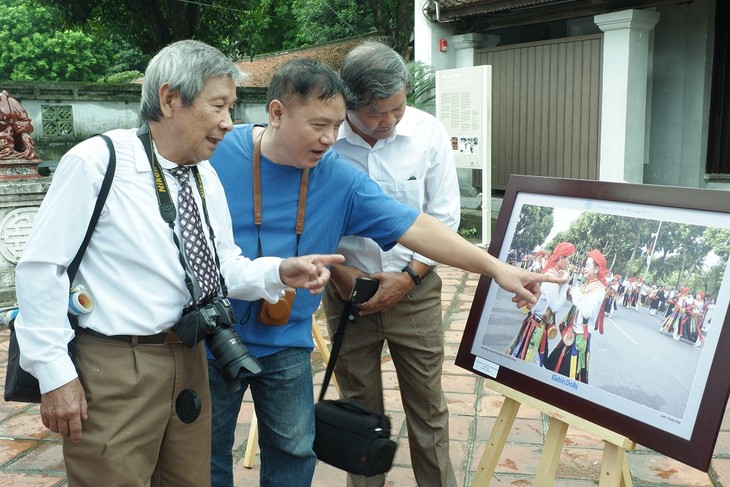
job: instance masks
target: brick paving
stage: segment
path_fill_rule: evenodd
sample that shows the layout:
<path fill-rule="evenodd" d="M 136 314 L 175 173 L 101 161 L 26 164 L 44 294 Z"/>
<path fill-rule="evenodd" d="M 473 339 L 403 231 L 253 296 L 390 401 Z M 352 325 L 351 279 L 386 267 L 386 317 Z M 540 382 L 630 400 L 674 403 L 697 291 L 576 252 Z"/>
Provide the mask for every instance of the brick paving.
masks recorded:
<path fill-rule="evenodd" d="M 445 283 L 442 297 L 446 345 L 443 382 L 450 408 L 451 450 L 459 486 L 469 487 L 502 403 L 502 396 L 486 388 L 484 379 L 455 365 L 454 360 L 459 346 L 479 276 L 441 265 L 438 271 Z M 0 484 L 4 487 L 66 486 L 59 436 L 45 429 L 40 422 L 37 405 L 0 402 Z M 730 486 L 730 415 L 725 414 L 709 472 L 699 471 L 641 446 L 627 455 L 634 486 Z M 547 431 L 549 419 L 534 409 L 522 405 L 489 486 L 530 486 L 534 478 Z M 589 434 L 571 427 L 566 436 L 554 485 L 568 487 L 594 486 L 598 484 L 603 448 L 601 441 Z M 392 470 L 387 474 L 386 485 L 390 487 L 416 487 L 410 465 L 406 428 L 392 362 L 386 352 L 383 361 L 386 407 L 392 418 L 394 435 L 399 445 Z M 257 455 L 250 469 L 243 466 L 253 404 L 247 394 L 239 418 L 234 449 L 236 486 L 251 487 L 258 485 L 259 459 Z M 345 486 L 345 473 L 321 463 L 316 468 L 313 486 L 321 487 Z M 312 356 L 315 373 L 315 394 L 319 392 L 325 366 L 317 349 Z M 4 384 L 4 365 L 7 359 L 7 330 L 0 330 L 0 384 Z M 320 318 L 318 325 L 326 337 L 325 323 Z M 336 394 L 331 386 L 328 396 Z"/>

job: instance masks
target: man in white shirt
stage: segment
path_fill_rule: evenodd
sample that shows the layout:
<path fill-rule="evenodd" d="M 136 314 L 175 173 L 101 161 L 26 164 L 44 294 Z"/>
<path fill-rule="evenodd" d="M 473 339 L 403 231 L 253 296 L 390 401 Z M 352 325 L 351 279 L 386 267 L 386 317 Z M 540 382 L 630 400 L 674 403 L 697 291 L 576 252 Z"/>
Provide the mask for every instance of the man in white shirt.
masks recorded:
<path fill-rule="evenodd" d="M 210 484 L 210 399 L 204 346 L 199 342 L 211 329 L 199 329 L 196 342 L 182 344 L 183 329 L 176 327 L 184 310 L 193 312 L 210 304 L 210 298 L 232 297 L 275 302 L 288 285 L 320 292 L 330 275 L 325 265 L 342 261 L 341 256 L 307 256 L 285 260 L 270 257 L 249 261 L 233 242 L 230 217 L 221 184 L 207 160 L 233 124 L 229 113 L 236 99 L 235 82 L 242 76 L 235 64 L 218 50 L 197 41 L 181 41 L 164 48 L 148 65 L 142 88 L 141 114 L 146 125 L 141 129 L 107 131 L 115 147 L 117 167 L 109 196 L 73 283 L 86 286 L 96 305 L 90 313 L 80 316 L 77 330 L 73 330 L 67 316 L 70 283 L 66 271 L 83 239 L 111 155 L 102 139 L 96 136 L 77 145 L 62 158 L 16 270 L 16 288 L 20 312 L 15 324 L 23 367 L 38 379 L 42 393 L 40 411 L 44 426 L 64 436 L 63 450 L 69 485 L 150 485 L 201 486 Z M 191 166 L 193 174 L 187 174 L 202 225 L 207 252 L 216 258 L 215 280 L 219 290 L 207 297 L 183 255 L 177 180 L 167 171 Z M 169 192 L 178 217 L 168 224 L 162 217 L 160 197 Z M 191 418 L 178 402 L 180 398 L 198 406 Z M 66 350 L 72 338 L 76 349 L 73 363 Z M 216 319 L 217 328 L 228 325 Z"/>
<path fill-rule="evenodd" d="M 283 64 L 272 77 L 268 94 L 269 124 L 265 127 L 239 124 L 220 144 L 211 160 L 223 183 L 234 222 L 234 239 L 242 248 L 259 249 L 262 255 L 290 256 L 299 253 L 333 253 L 343 235 L 367 236 L 387 250 L 399 242 L 444 263 L 494 277 L 500 286 L 515 294 L 515 302 L 534 304 L 537 283 L 554 277 L 531 274 L 501 261 L 466 241 L 437 219 L 387 197 L 377 183 L 329 149 L 335 142 L 346 115 L 346 88 L 337 73 L 320 61 L 302 58 Z M 244 343 L 262 361 L 264 372 L 254 375 L 242 369 L 234 379 L 241 388 L 231 393 L 229 380 L 216 364 L 209 364 L 209 380 L 213 405 L 212 483 L 215 487 L 234 486 L 232 452 L 236 426 L 244 391 L 251 390 L 260 432 L 261 462 L 260 486 L 268 487 L 310 487 L 317 459 L 312 448 L 315 436 L 310 353 L 312 349 L 311 316 L 321 303 L 318 296 L 295 296 L 286 324 L 261 319 L 259 304 L 231 300 L 241 319 L 234 328 Z M 256 203 L 251 190 L 256 180 L 260 180 L 260 201 Z"/>
<path fill-rule="evenodd" d="M 338 384 L 343 397 L 361 401 L 380 413 L 384 410 L 380 358 L 386 339 L 394 363 L 405 411 L 413 470 L 419 486 L 456 486 L 456 479 L 449 453 L 448 407 L 441 385 L 442 364 L 444 359 L 443 324 L 441 313 L 441 280 L 433 270 L 437 263 L 400 245 L 389 251 L 383 251 L 371 240 L 360 237 L 344 237 L 336 251 L 345 255 L 346 264 L 332 267 L 332 280 L 323 297 L 330 333 L 337 329 L 339 318 L 355 277 L 367 275 L 380 281 L 379 290 L 373 298 L 360 306 L 361 316 L 354 326 L 349 327 L 335 369 Z M 404 204 L 433 216 L 454 230 L 458 228 L 460 217 L 460 197 L 451 142 L 443 125 L 433 116 L 405 104 L 411 82 L 405 62 L 394 50 L 378 42 L 366 42 L 349 53 L 343 63 L 340 74 L 351 93 L 347 101 L 347 116 L 333 148 L 342 157 L 365 172 L 382 187 L 385 193 Z M 383 486 L 385 476 L 365 477 L 348 475 L 348 485 L 365 486 Z"/>

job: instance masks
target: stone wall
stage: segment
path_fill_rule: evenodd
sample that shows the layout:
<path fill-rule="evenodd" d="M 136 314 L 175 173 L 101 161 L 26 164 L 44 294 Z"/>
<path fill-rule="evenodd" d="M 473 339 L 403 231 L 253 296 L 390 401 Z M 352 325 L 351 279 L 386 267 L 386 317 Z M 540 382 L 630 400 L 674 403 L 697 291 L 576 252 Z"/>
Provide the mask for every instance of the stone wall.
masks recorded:
<path fill-rule="evenodd" d="M 25 107 L 35 129 L 31 134 L 39 157 L 46 163 L 58 161 L 67 150 L 77 143 L 95 134 L 116 128 L 132 128 L 140 125 L 139 108 L 142 86 L 134 84 L 111 85 L 82 83 L 14 82 L 0 81 L 0 90 L 5 90 Z M 51 181 L 51 177 L 38 178 L 35 174 L 34 178 L 5 180 L 0 181 L 0 308 L 15 304 L 15 267 L 21 256 L 39 207 Z M 268 121 L 265 109 L 266 88 L 238 88 L 237 90 L 237 101 L 233 119 L 261 123 Z"/>
<path fill-rule="evenodd" d="M 0 81 L 0 90 L 5 90 L 23 105 L 32 121 L 34 129 L 32 135 L 38 153 L 42 160 L 57 160 L 70 148 L 77 143 L 95 134 L 116 128 L 132 128 L 140 125 L 139 108 L 141 96 L 141 84 L 107 84 L 60 82 L 56 83 L 44 82 L 18 82 Z M 234 118 L 250 122 L 267 122 L 267 116 L 265 110 L 266 88 L 256 88 L 238 87 L 237 92 L 237 102 L 234 112 Z"/>
<path fill-rule="evenodd" d="M 27 240 L 40 204 L 50 184 L 50 177 L 27 180 L 2 181 L 0 185 L 0 307 L 9 306 L 15 303 L 14 281 L 15 266 L 19 260 L 24 246 Z"/>

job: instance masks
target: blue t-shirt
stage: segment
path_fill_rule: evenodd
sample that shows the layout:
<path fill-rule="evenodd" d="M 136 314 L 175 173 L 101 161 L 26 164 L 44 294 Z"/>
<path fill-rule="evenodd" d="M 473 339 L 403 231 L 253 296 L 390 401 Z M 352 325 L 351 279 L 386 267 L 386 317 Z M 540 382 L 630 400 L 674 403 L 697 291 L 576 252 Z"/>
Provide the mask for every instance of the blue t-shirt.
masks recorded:
<path fill-rule="evenodd" d="M 401 204 L 384 194 L 379 185 L 332 151 L 328 151 L 316 167 L 310 169 L 303 231 L 298 246 L 298 255 L 334 253 L 341 238 L 347 234 L 372 238 L 385 250 L 392 248 L 418 216 L 418 211 Z M 224 187 L 232 219 L 235 242 L 249 259 L 257 257 L 259 232 L 254 222 L 253 207 L 252 158 L 253 152 L 252 125 L 236 125 L 218 146 L 210 160 Z M 302 169 L 274 163 L 261 155 L 262 224 L 260 228 L 261 256 L 291 257 L 297 255 L 296 218 Z M 311 295 L 308 290 L 300 289 L 296 295 L 289 322 L 282 326 L 265 325 L 257 321 L 260 303 L 231 299 L 238 321 L 235 329 L 250 352 L 259 357 L 275 353 L 285 348 L 296 347 L 312 349 L 311 316 L 319 307 L 321 294 Z"/>

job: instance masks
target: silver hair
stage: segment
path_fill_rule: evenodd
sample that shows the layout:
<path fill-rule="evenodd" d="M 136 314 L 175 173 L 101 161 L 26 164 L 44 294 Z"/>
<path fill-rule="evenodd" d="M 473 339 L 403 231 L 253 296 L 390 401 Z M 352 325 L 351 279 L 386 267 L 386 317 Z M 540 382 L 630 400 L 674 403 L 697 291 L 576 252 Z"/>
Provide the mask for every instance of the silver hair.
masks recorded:
<path fill-rule="evenodd" d="M 341 66 L 340 75 L 348 89 L 347 110 L 353 110 L 381 99 L 391 98 L 405 88 L 407 95 L 412 87 L 412 81 L 405 61 L 397 52 L 390 47 L 380 42 L 372 41 L 366 41 L 350 51 L 345 58 Z"/>
<path fill-rule="evenodd" d="M 159 120 L 162 116 L 159 97 L 159 88 L 167 83 L 171 91 L 180 93 L 183 106 L 190 106 L 202 91 L 207 80 L 211 78 L 226 76 L 231 78 L 235 82 L 243 79 L 244 75 L 234 62 L 217 49 L 204 43 L 193 40 L 182 40 L 169 45 L 164 48 L 150 61 L 144 75 L 140 108 L 142 119 L 146 122 Z"/>

